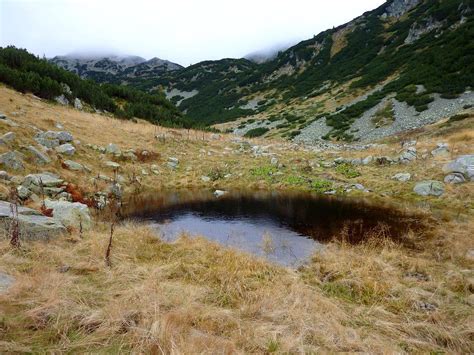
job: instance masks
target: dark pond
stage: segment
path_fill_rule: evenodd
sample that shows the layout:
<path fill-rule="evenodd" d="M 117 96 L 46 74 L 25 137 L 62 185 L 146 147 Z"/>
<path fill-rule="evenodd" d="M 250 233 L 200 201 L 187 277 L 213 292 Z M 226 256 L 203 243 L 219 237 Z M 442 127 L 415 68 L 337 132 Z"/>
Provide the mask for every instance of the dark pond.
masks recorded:
<path fill-rule="evenodd" d="M 193 236 L 203 236 L 226 246 L 240 249 L 286 266 L 296 266 L 308 260 L 314 252 L 321 248 L 324 244 L 336 238 L 341 238 L 351 243 L 358 243 L 370 236 L 375 237 L 385 236 L 402 242 L 408 230 L 418 228 L 419 218 L 411 217 L 389 207 L 378 206 L 357 200 L 331 198 L 305 194 L 270 192 L 240 192 L 228 193 L 220 197 L 215 197 L 211 191 L 176 191 L 164 192 L 152 197 L 135 199 L 127 204 L 124 210 L 125 216 L 149 222 L 164 241 L 172 242 L 184 233 Z"/>

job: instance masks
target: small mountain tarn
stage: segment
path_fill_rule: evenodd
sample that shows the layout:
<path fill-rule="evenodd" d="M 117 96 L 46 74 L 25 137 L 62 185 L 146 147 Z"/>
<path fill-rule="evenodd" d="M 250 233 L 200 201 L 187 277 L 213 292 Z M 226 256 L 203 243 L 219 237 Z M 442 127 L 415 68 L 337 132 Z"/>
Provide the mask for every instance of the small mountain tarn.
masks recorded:
<path fill-rule="evenodd" d="M 372 238 L 376 242 L 383 242 L 387 239 L 413 247 L 413 242 L 407 237 L 410 231 L 422 231 L 424 227 L 424 218 L 420 215 L 411 215 L 403 213 L 392 206 L 375 205 L 361 200 L 322 197 L 315 194 L 237 191 L 217 197 L 209 191 L 188 191 L 164 191 L 158 195 L 132 199 L 123 213 L 129 217 L 148 222 L 159 232 L 162 239 L 172 242 L 185 233 L 194 236 L 203 236 L 226 246 L 238 248 L 284 265 L 296 266 L 308 261 L 315 251 L 322 248 L 323 244 L 335 240 L 342 240 L 346 242 L 356 244 L 367 241 Z"/>

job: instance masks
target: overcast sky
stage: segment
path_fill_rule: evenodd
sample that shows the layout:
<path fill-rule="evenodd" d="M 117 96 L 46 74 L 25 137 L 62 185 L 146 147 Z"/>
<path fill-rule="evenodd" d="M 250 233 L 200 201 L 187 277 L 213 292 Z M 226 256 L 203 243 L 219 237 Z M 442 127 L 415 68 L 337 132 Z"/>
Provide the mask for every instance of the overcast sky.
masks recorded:
<path fill-rule="evenodd" d="M 97 0 L 0 0 L 0 46 L 13 45 L 26 49 L 40 56 L 44 54 L 48 57 L 76 52 L 88 51 L 138 55 L 149 59 L 155 56 L 186 65 L 209 59 L 218 59 L 226 57 L 238 58 L 253 52 L 294 43 L 311 37 L 326 29 L 342 24 L 382 4 L 383 0 L 243 0 Z"/>

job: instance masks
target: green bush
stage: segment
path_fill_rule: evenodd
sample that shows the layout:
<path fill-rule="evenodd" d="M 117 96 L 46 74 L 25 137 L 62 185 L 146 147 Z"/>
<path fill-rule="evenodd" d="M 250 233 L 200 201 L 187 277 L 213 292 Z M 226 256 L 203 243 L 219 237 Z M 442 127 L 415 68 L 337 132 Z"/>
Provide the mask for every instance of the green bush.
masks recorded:
<path fill-rule="evenodd" d="M 252 129 L 245 133 L 244 137 L 251 138 L 258 137 L 263 135 L 269 131 L 269 129 L 265 127 L 260 127 Z"/>

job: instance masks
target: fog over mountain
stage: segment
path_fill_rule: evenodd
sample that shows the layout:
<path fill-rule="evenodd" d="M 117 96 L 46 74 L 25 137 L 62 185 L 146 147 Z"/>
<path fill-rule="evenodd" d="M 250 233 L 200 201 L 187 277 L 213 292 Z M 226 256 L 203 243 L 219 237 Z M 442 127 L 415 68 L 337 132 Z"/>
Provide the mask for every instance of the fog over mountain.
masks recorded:
<path fill-rule="evenodd" d="M 128 54 L 138 55 L 147 59 L 158 57 L 186 66 L 200 61 L 227 58 L 241 58 L 247 54 L 282 43 L 296 43 L 304 39 L 309 38 L 323 30 L 336 26 L 351 20 L 355 17 L 382 4 L 383 0 L 364 0 L 349 2 L 345 0 L 336 0 L 329 2 L 322 0 L 296 0 L 292 2 L 264 0 L 259 1 L 243 0 L 231 6 L 226 2 L 215 0 L 189 1 L 170 1 L 121 0 L 85 1 L 71 0 L 58 1 L 50 0 L 1 0 L 0 5 L 0 46 L 12 45 L 25 48 L 38 55 L 52 57 L 73 52 Z M 18 23 L 29 24 L 18 31 Z"/>

